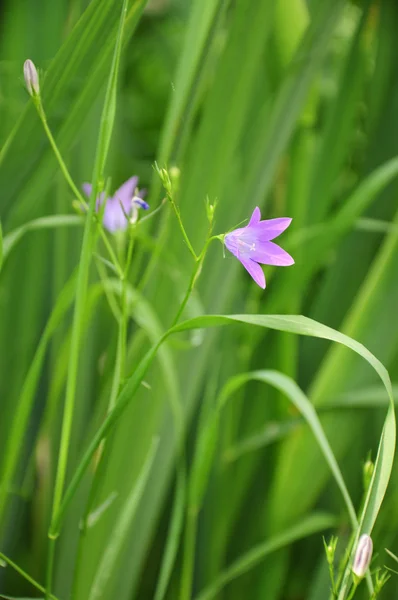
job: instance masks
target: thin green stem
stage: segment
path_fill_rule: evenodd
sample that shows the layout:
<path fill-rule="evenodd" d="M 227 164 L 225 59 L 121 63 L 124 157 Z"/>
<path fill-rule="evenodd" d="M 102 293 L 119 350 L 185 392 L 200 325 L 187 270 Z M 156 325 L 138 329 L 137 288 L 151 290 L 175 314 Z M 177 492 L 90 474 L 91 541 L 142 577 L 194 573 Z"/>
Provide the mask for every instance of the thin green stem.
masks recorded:
<path fill-rule="evenodd" d="M 174 196 L 173 184 L 171 180 L 170 175 L 166 169 L 160 169 L 155 162 L 154 169 L 158 174 L 162 182 L 166 192 L 167 198 L 171 205 L 175 214 L 184 240 L 189 250 L 195 261 L 197 261 L 199 257 L 197 256 L 195 251 L 190 241 L 182 221 L 180 212 L 178 207 L 175 201 Z"/>
<path fill-rule="evenodd" d="M 88 217 L 85 224 L 79 267 L 72 330 L 68 374 L 66 386 L 66 392 L 57 470 L 56 474 L 50 532 L 49 537 L 56 537 L 58 533 L 53 526 L 61 504 L 66 475 L 69 447 L 72 428 L 78 372 L 79 354 L 86 296 L 93 241 L 92 216 L 94 211 L 95 197 L 93 197 L 89 208 Z M 54 554 L 54 542 L 50 539 L 47 575 L 47 593 L 51 592 Z"/>
<path fill-rule="evenodd" d="M 51 146 L 53 150 L 65 179 L 73 193 L 81 204 L 87 209 L 88 207 L 87 203 L 72 178 L 68 170 L 49 127 L 43 106 L 40 98 L 39 97 L 35 103 L 38 113 Z M 120 274 L 122 271 L 118 260 L 107 236 L 104 230 L 96 212 L 94 212 L 93 217 L 98 228 L 98 232 L 104 243 L 113 264 Z"/>
<path fill-rule="evenodd" d="M 195 266 L 188 285 L 185 295 L 181 303 L 173 320 L 171 327 L 176 325 L 184 310 L 194 288 L 196 280 L 199 274 L 201 266 L 202 261 L 196 261 Z"/>
<path fill-rule="evenodd" d="M 106 269 L 104 265 L 101 261 L 97 259 L 96 264 L 97 269 L 104 291 L 105 296 L 108 302 L 108 304 L 112 313 L 117 323 L 120 319 L 120 310 L 114 293 L 106 283 L 107 279 L 107 274 Z"/>
<path fill-rule="evenodd" d="M 10 559 L 7 556 L 0 552 L 0 559 L 7 563 L 11 567 L 25 579 L 34 587 L 42 593 L 46 593 L 46 589 Z M 58 600 L 57 597 L 52 594 L 49 595 L 50 600 Z"/>
<path fill-rule="evenodd" d="M 200 255 L 195 258 L 195 266 L 193 271 L 184 297 L 181 303 L 173 320 L 171 327 L 177 324 L 178 321 L 182 314 L 191 295 L 197 280 L 200 274 L 201 270 L 207 251 L 209 245 L 212 240 L 217 238 L 217 236 L 209 237 Z"/>
<path fill-rule="evenodd" d="M 172 206 L 174 211 L 181 231 L 185 242 L 191 254 L 195 260 L 197 262 L 198 258 L 195 252 L 184 227 L 179 210 L 171 195 L 168 194 L 169 200 Z"/>
<path fill-rule="evenodd" d="M 56 538 L 59 534 L 59 528 L 58 524 L 63 503 L 62 500 L 65 481 L 75 402 L 79 360 L 79 353 L 82 334 L 90 265 L 95 240 L 93 228 L 96 210 L 96 200 L 99 189 L 99 182 L 103 180 L 105 165 L 107 159 L 116 110 L 116 88 L 124 27 L 127 11 L 128 0 L 124 0 L 121 14 L 113 59 L 102 113 L 92 179 L 92 188 L 84 230 L 79 264 L 74 312 L 73 318 L 65 401 L 60 444 L 49 533 L 49 538 Z M 46 598 L 50 594 L 52 585 L 54 556 L 53 541 L 50 542 L 47 570 L 47 585 Z M 57 158 L 61 158 L 62 165 L 62 158 L 57 151 Z M 63 170 L 67 171 L 63 164 Z"/>
<path fill-rule="evenodd" d="M 197 529 L 197 523 L 198 513 L 196 507 L 191 507 L 188 511 L 184 540 L 184 549 L 180 591 L 180 600 L 190 600 L 192 596 L 192 588 L 194 571 L 195 553 Z"/>
<path fill-rule="evenodd" d="M 117 314 L 113 308 L 112 311 L 116 317 L 118 322 L 118 335 L 115 364 L 110 396 L 108 405 L 107 414 L 109 414 L 114 408 L 119 394 L 121 381 L 124 376 L 125 370 L 127 339 L 127 330 L 128 314 L 127 307 L 127 292 L 128 276 L 131 263 L 134 241 L 133 231 L 129 231 L 129 239 L 123 274 L 121 281 L 122 288 L 121 293 L 121 306 Z M 81 524 L 78 548 L 78 556 L 76 564 L 72 590 L 72 600 L 77 592 L 79 566 L 83 548 L 83 540 L 86 534 L 87 528 L 87 521 L 94 501 L 97 494 L 100 480 L 99 476 L 104 467 L 104 453 L 106 440 L 104 437 L 99 446 L 98 459 L 95 471 L 91 482 L 89 494 Z M 101 265 L 101 269 L 105 268 Z"/>
<path fill-rule="evenodd" d="M 47 554 L 46 577 L 46 587 L 45 594 L 46 600 L 50 599 L 52 597 L 51 590 L 53 586 L 54 558 L 55 560 L 55 545 L 56 541 L 55 538 L 49 537 L 48 543 Z"/>
<path fill-rule="evenodd" d="M 358 582 L 354 582 L 349 595 L 347 599 L 347 600 L 351 600 L 353 599 L 358 586 Z"/>
<path fill-rule="evenodd" d="M 336 600 L 337 596 L 336 584 L 335 580 L 334 571 L 334 565 L 331 563 L 329 563 L 329 572 L 331 583 L 332 600 Z"/>
<path fill-rule="evenodd" d="M 125 262 L 124 272 L 122 282 L 121 305 L 120 339 L 120 350 L 119 381 L 122 380 L 125 375 L 126 364 L 127 344 L 128 309 L 127 302 L 127 291 L 128 279 L 132 258 L 134 243 L 134 233 L 131 229 L 129 232 L 129 239 L 126 259 Z M 114 408 L 110 406 L 109 409 Z"/>

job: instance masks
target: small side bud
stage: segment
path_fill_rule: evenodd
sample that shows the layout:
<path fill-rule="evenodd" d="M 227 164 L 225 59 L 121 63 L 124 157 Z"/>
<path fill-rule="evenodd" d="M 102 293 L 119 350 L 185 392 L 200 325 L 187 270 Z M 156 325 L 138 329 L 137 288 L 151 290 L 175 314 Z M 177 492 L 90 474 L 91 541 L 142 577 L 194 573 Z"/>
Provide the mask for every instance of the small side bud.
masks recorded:
<path fill-rule="evenodd" d="M 210 200 L 208 196 L 206 199 L 206 210 L 207 218 L 210 224 L 212 224 L 214 219 L 215 210 L 216 210 L 217 201 L 213 202 L 215 203 L 210 203 Z"/>
<path fill-rule="evenodd" d="M 358 543 L 356 552 L 353 564 L 352 569 L 353 574 L 359 579 L 363 578 L 368 568 L 371 561 L 373 549 L 373 543 L 371 538 L 368 534 L 363 534 L 360 538 Z"/>
<path fill-rule="evenodd" d="M 172 182 L 170 178 L 169 172 L 164 168 L 159 168 L 159 167 L 156 162 L 154 166 L 154 167 L 159 176 L 166 191 L 168 195 L 171 195 L 172 189 Z"/>
<path fill-rule="evenodd" d="M 338 538 L 333 536 L 332 536 L 328 544 L 327 544 L 325 539 L 323 539 L 324 545 L 327 561 L 329 565 L 333 565 L 334 561 L 336 548 L 337 546 Z"/>
<path fill-rule="evenodd" d="M 373 475 L 374 469 L 374 464 L 369 458 L 365 463 L 363 467 L 363 482 L 365 493 L 368 489 Z"/>
<path fill-rule="evenodd" d="M 39 82 L 39 78 L 37 70 L 33 62 L 29 59 L 27 59 L 24 64 L 24 76 L 26 87 L 29 93 L 32 97 L 39 96 L 40 92 Z"/>
<path fill-rule="evenodd" d="M 381 571 L 383 570 L 379 569 L 378 570 L 376 574 L 376 579 L 374 593 L 374 598 L 377 598 L 380 592 L 389 579 L 390 579 L 391 575 L 387 570 Z"/>

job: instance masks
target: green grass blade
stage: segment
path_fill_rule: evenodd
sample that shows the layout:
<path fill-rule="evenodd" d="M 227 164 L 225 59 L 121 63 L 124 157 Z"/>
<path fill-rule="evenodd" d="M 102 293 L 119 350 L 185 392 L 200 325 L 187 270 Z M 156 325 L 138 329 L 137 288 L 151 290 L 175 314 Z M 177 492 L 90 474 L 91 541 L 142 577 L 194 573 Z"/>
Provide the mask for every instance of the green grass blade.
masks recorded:
<path fill-rule="evenodd" d="M 140 501 L 149 477 L 154 459 L 159 445 L 159 440 L 155 439 L 153 442 L 139 476 L 132 489 L 121 511 L 111 538 L 99 563 L 97 571 L 92 584 L 89 596 L 89 600 L 97 600 L 105 597 L 108 581 L 117 562 L 118 556 L 122 549 L 131 523 L 134 519 L 138 505 Z"/>
<path fill-rule="evenodd" d="M 186 480 L 186 467 L 179 461 L 177 464 L 177 475 L 175 495 L 172 514 L 167 536 L 166 546 L 163 554 L 161 566 L 154 596 L 154 600 L 163 600 L 166 594 L 175 562 L 179 546 L 184 519 L 187 483 Z"/>
<path fill-rule="evenodd" d="M 26 233 L 37 230 L 58 228 L 59 227 L 69 227 L 82 226 L 84 223 L 84 218 L 76 215 L 53 215 L 55 216 L 42 217 L 33 220 L 25 224 L 10 232 L 4 236 L 4 252 L 3 256 L 5 261 L 9 254 L 20 240 L 24 237 Z"/>
<path fill-rule="evenodd" d="M 160 346 L 170 335 L 188 330 L 223 326 L 235 323 L 240 323 L 288 332 L 306 336 L 318 337 L 336 342 L 349 348 L 366 360 L 379 376 L 390 399 L 390 405 L 385 424 L 385 428 L 387 443 L 387 453 L 379 452 L 374 475 L 369 491 L 369 497 L 376 499 L 373 508 L 380 505 L 385 493 L 391 471 L 395 445 L 395 416 L 391 382 L 387 371 L 377 358 L 361 344 L 348 336 L 313 320 L 302 316 L 286 315 L 209 315 L 188 320 L 170 329 L 147 353 L 138 365 L 135 371 L 122 390 L 115 407 L 108 415 L 96 433 L 77 468 L 67 491 L 56 522 L 57 528 L 62 521 L 66 510 L 92 457 L 101 441 L 109 432 L 121 416 L 133 397 L 157 353 Z M 373 510 L 374 517 L 377 512 Z"/>
<path fill-rule="evenodd" d="M 248 193 L 252 205 L 261 205 L 263 199 L 269 190 L 280 158 L 287 145 L 298 118 L 306 100 L 315 75 L 320 66 L 325 48 L 335 26 L 343 6 L 343 2 L 324 2 L 319 7 L 319 12 L 314 21 L 310 24 L 298 49 L 292 60 L 290 69 L 283 82 L 274 104 L 272 112 L 266 129 L 266 135 L 261 138 L 255 152 L 249 174 Z"/>
<path fill-rule="evenodd" d="M 216 596 L 227 584 L 256 566 L 268 555 L 300 539 L 320 532 L 335 526 L 337 522 L 334 516 L 323 514 L 314 514 L 305 518 L 298 524 L 265 542 L 253 548 L 232 564 L 211 584 L 195 597 L 195 600 L 210 600 Z"/>
<path fill-rule="evenodd" d="M 301 414 L 309 426 L 341 492 L 344 501 L 354 530 L 358 527 L 358 521 L 353 503 L 333 452 L 324 432 L 318 416 L 313 406 L 306 396 L 298 386 L 293 379 L 277 371 L 267 371 L 263 370 L 239 375 L 229 380 L 221 392 L 218 400 L 221 409 L 233 393 L 240 387 L 251 381 L 259 381 L 270 384 L 280 390 L 293 404 Z"/>

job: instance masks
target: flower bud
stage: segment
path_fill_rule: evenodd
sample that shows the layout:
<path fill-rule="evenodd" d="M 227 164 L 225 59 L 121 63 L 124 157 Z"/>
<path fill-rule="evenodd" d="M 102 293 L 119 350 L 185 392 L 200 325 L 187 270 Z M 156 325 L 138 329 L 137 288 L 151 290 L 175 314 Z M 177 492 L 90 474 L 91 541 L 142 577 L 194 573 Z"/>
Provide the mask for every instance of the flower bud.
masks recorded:
<path fill-rule="evenodd" d="M 373 475 L 374 469 L 374 464 L 371 460 L 367 460 L 364 465 L 363 470 L 363 482 L 365 491 L 368 491 L 367 490 L 369 486 Z"/>
<path fill-rule="evenodd" d="M 35 66 L 33 62 L 29 59 L 24 62 L 24 76 L 26 87 L 28 91 L 31 96 L 37 96 L 40 94 L 39 79 L 37 71 Z"/>
<path fill-rule="evenodd" d="M 325 539 L 323 540 L 328 564 L 333 566 L 335 554 L 338 540 L 338 538 L 333 536 L 332 537 L 327 545 Z"/>
<path fill-rule="evenodd" d="M 371 538 L 368 534 L 363 534 L 360 538 L 358 543 L 356 552 L 352 568 L 352 572 L 359 578 L 363 578 L 369 566 L 372 557 L 373 547 L 373 543 Z"/>

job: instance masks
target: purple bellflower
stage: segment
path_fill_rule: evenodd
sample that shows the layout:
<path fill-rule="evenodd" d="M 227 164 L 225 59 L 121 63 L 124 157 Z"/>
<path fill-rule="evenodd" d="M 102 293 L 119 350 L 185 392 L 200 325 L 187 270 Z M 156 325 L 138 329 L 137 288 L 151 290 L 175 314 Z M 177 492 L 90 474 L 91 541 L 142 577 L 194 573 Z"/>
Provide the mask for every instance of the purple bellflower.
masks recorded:
<path fill-rule="evenodd" d="M 264 274 L 260 264 L 279 266 L 289 266 L 295 263 L 293 258 L 284 250 L 276 244 L 270 241 L 278 236 L 291 224 L 291 218 L 279 218 L 261 221 L 261 216 L 260 209 L 256 206 L 247 227 L 239 228 L 225 235 L 224 241 L 227 248 L 243 265 L 257 284 L 264 289 L 266 285 Z"/>
<path fill-rule="evenodd" d="M 138 208 L 146 210 L 150 209 L 148 203 L 143 200 L 144 190 L 138 191 L 138 177 L 134 176 L 129 179 L 116 191 L 112 197 L 105 198 L 105 191 L 99 195 L 96 201 L 96 211 L 98 212 L 105 202 L 103 218 L 103 223 L 105 228 L 112 233 L 126 229 L 129 221 L 135 223 L 138 217 Z M 91 183 L 83 183 L 82 188 L 87 197 L 91 195 L 92 187 Z"/>

